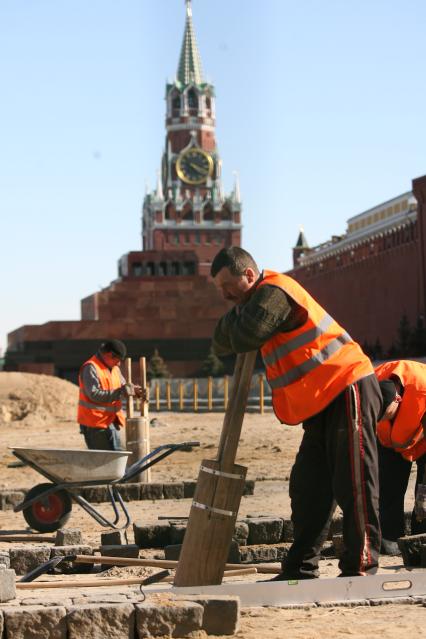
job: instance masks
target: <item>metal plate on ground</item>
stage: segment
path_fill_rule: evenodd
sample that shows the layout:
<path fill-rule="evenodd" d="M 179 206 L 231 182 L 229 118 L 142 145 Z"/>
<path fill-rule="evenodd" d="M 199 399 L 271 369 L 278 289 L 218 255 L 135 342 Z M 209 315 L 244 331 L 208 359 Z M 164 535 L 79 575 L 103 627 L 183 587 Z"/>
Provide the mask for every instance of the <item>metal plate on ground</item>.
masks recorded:
<path fill-rule="evenodd" d="M 282 582 L 260 581 L 254 583 L 244 582 L 230 582 L 214 586 L 182 587 L 159 588 L 155 587 L 143 589 L 147 592 L 170 592 L 177 595 L 197 594 L 220 595 L 228 595 L 239 596 L 242 607 L 269 606 L 279 607 L 294 604 L 324 603 L 331 602 L 341 603 L 353 601 L 421 596 L 426 596 L 426 569 L 415 571 L 405 571 L 389 574 L 381 574 L 365 577 L 349 577 Z"/>

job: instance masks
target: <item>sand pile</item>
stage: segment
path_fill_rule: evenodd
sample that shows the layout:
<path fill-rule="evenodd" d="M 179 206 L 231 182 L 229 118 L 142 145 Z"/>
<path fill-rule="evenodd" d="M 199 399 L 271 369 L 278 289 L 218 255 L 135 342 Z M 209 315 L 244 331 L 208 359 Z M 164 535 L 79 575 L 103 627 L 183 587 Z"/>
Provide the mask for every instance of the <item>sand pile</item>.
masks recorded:
<path fill-rule="evenodd" d="M 70 421 L 76 422 L 76 416 L 78 396 L 78 387 L 70 382 L 51 376 L 38 374 L 11 372 L 0 372 L 0 427 L 6 425 L 24 426 L 51 425 L 59 420 L 63 422 Z"/>

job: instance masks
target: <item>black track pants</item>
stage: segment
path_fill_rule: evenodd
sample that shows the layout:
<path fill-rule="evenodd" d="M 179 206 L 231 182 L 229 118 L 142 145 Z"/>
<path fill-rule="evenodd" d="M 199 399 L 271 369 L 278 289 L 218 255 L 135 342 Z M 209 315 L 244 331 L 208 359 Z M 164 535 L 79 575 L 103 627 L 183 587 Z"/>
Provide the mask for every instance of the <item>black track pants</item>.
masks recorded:
<path fill-rule="evenodd" d="M 392 449 L 384 447 L 378 441 L 379 463 L 380 497 L 379 501 L 380 507 L 380 519 L 383 538 L 389 540 L 394 541 L 405 534 L 404 509 L 404 500 L 409 481 L 412 463 L 404 459 L 401 454 L 396 452 Z M 411 534 L 426 533 L 426 520 L 417 523 L 414 510 L 411 517 Z M 415 462 L 417 466 L 416 491 L 418 483 L 423 481 L 423 477 L 426 465 L 426 453 Z"/>
<path fill-rule="evenodd" d="M 351 385 L 332 402 L 327 408 L 304 423 L 304 436 L 290 476 L 290 492 L 294 530 L 294 541 L 283 566 L 284 575 L 290 578 L 318 577 L 318 565 L 321 547 L 327 537 L 330 522 L 336 502 L 343 511 L 343 538 L 345 550 L 339 564 L 342 574 L 347 576 L 373 574 L 377 571 L 380 544 L 379 509 L 379 488 L 376 431 L 376 420 L 381 408 L 382 402 L 378 381 L 374 375 L 370 375 Z"/>

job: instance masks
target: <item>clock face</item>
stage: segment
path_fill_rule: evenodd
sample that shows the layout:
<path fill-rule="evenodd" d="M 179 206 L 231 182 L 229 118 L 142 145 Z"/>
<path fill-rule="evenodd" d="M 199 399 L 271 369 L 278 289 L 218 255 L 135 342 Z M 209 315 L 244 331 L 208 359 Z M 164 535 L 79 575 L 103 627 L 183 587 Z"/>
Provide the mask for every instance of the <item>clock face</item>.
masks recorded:
<path fill-rule="evenodd" d="M 208 153 L 199 148 L 190 148 L 179 155 L 176 165 L 176 170 L 180 179 L 188 184 L 195 185 L 201 184 L 206 181 L 208 177 L 212 175 L 213 171 L 213 159 Z"/>

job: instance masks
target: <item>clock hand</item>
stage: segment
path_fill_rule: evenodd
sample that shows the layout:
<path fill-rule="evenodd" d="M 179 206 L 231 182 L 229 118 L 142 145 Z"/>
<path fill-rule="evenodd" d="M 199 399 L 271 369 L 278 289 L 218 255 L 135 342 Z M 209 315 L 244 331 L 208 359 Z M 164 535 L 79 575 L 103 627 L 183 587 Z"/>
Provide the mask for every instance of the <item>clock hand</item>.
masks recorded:
<path fill-rule="evenodd" d="M 189 162 L 189 165 L 194 169 L 198 171 L 203 171 L 203 168 L 198 165 L 191 162 Z"/>

